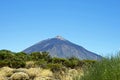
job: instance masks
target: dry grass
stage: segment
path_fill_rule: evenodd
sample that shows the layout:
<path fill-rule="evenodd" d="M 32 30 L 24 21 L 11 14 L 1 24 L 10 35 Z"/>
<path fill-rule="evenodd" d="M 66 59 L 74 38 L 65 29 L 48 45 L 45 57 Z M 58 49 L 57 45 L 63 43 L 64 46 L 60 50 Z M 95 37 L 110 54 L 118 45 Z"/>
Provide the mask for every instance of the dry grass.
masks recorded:
<path fill-rule="evenodd" d="M 12 69 L 8 67 L 2 67 L 4 68 L 0 68 L 0 76 L 6 77 L 10 77 L 13 73 L 13 69 Z M 1 79 L 0 78 L 0 80 L 1 80 Z"/>
<path fill-rule="evenodd" d="M 77 74 L 76 75 L 72 75 L 72 79 L 73 78 L 72 80 L 76 80 L 80 80 L 80 79 L 84 74 L 83 75 L 84 71 L 82 69 L 78 69 L 77 72 Z M 71 73 L 73 73 L 72 71 Z"/>
<path fill-rule="evenodd" d="M 77 69 L 68 69 L 66 72 L 62 71 L 55 73 L 54 72 L 54 77 L 59 80 L 74 80 L 72 79 L 77 80 L 75 79 L 76 77 L 77 76 L 81 77 L 83 75 L 83 71 L 81 69 L 75 70 Z"/>
<path fill-rule="evenodd" d="M 40 68 L 31 68 L 26 70 L 28 71 L 26 72 L 30 77 L 30 78 L 34 79 L 36 77 L 41 74 L 42 69 Z"/>
<path fill-rule="evenodd" d="M 29 78 L 28 74 L 27 74 L 23 72 L 17 72 L 13 74 L 10 78 L 10 80 L 29 80 Z"/>
<path fill-rule="evenodd" d="M 22 72 L 27 73 L 27 70 L 29 69 L 23 68 L 17 68 L 19 69 L 15 69 L 14 68 L 13 73 L 19 72 Z"/>
<path fill-rule="evenodd" d="M 28 68 L 32 68 L 36 67 L 35 62 L 33 61 L 27 61 L 26 64 L 26 66 L 24 67 Z"/>
<path fill-rule="evenodd" d="M 5 77 L 0 75 L 0 80 L 9 80 Z"/>
<path fill-rule="evenodd" d="M 77 75 L 77 78 L 79 76 L 80 78 L 83 74 L 83 70 L 81 69 L 76 69 L 78 70 L 74 69 L 68 69 L 67 72 L 63 72 L 63 71 L 59 73 L 55 73 L 54 77 L 55 75 L 57 79 L 62 80 L 77 80 L 75 79 Z"/>
<path fill-rule="evenodd" d="M 83 72 L 81 71 L 83 70 L 69 69 L 65 70 L 67 71 L 61 71 L 53 73 L 53 72 L 48 69 L 37 68 L 33 68 L 25 69 L 27 68 L 12 69 L 8 67 L 2 67 L 4 68 L 0 68 L 0 80 L 9 80 L 7 79 L 14 80 L 23 80 L 27 79 L 32 80 L 73 80 L 73 78 L 79 75 L 80 76 L 81 76 Z"/>
<path fill-rule="evenodd" d="M 37 77 L 33 80 L 57 80 L 50 77 Z"/>
<path fill-rule="evenodd" d="M 53 75 L 52 71 L 48 70 L 50 69 L 45 70 L 46 69 L 42 70 L 40 74 L 37 76 L 41 76 L 46 77 L 44 76 L 52 77 Z"/>

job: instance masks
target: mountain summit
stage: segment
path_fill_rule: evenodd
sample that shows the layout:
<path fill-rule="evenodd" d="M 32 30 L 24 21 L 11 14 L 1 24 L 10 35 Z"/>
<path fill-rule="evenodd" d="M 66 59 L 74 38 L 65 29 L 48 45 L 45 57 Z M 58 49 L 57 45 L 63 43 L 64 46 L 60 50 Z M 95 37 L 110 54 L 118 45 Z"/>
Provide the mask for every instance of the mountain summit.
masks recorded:
<path fill-rule="evenodd" d="M 80 59 L 85 59 L 94 60 L 98 60 L 102 58 L 101 56 L 87 50 L 81 46 L 75 44 L 67 40 L 60 36 L 56 36 L 55 38 L 52 38 L 44 40 L 28 48 L 23 51 L 23 52 L 28 53 L 36 52 L 40 52 L 44 51 L 49 52 L 52 57 L 58 57 L 65 58 L 72 57 L 76 57 Z"/>
<path fill-rule="evenodd" d="M 61 40 L 65 40 L 63 37 L 58 35 L 59 36 L 54 37 Z"/>

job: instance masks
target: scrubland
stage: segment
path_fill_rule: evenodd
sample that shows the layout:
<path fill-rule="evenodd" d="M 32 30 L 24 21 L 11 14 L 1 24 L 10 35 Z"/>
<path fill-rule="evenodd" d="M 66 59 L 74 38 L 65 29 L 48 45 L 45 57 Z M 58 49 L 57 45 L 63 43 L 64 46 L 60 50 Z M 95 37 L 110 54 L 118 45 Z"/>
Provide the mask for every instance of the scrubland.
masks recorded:
<path fill-rule="evenodd" d="M 0 80 L 120 80 L 120 53 L 118 53 L 118 55 L 106 58 L 104 58 L 100 60 L 94 61 L 96 60 L 81 60 L 74 57 L 68 58 L 60 58 L 52 57 L 46 52 L 36 52 L 29 54 L 24 53 L 22 52 L 16 53 L 6 50 L 0 50 Z"/>
<path fill-rule="evenodd" d="M 74 57 L 68 58 L 62 58 L 52 57 L 46 52 L 36 52 L 29 54 L 27 54 L 22 52 L 16 53 L 6 50 L 0 50 L 0 80 L 75 80 L 79 77 L 80 78 L 83 74 L 83 69 L 82 69 L 84 66 L 93 64 L 97 61 L 89 60 L 80 60 Z"/>

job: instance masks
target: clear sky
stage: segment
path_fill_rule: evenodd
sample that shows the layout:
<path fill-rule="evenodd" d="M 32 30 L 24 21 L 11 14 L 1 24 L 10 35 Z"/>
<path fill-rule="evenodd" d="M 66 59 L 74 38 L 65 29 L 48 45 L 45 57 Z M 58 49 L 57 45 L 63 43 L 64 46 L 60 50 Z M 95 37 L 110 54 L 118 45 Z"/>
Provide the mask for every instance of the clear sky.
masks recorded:
<path fill-rule="evenodd" d="M 17 52 L 21 51 L 30 46 L 40 41 L 49 38 L 57 36 L 55 35 L 60 35 L 69 40 L 75 43 L 84 47 L 89 50 L 105 56 L 107 55 L 114 54 L 114 52 L 116 52 L 120 50 L 120 0 L 0 0 L 0 49 L 7 49 L 12 51 Z"/>

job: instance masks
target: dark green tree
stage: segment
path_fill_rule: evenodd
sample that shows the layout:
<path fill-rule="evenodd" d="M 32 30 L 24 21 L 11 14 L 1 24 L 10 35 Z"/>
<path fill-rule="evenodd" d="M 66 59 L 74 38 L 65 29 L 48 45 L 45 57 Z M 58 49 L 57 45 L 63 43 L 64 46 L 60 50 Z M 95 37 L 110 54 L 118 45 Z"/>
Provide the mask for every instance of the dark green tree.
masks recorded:
<path fill-rule="evenodd" d="M 13 52 L 12 52 L 8 50 L 0 50 L 0 60 L 10 59 L 14 57 L 14 56 Z"/>
<path fill-rule="evenodd" d="M 23 52 L 19 52 L 15 54 L 16 57 L 24 61 L 29 61 L 30 59 L 30 58 L 29 54 L 27 54 Z"/>

